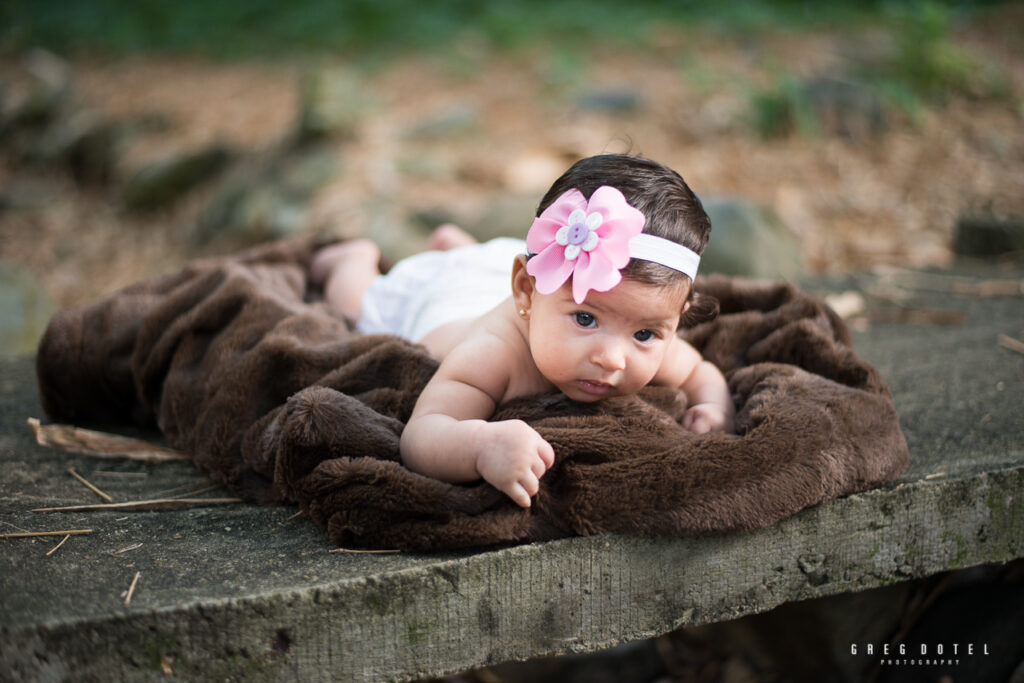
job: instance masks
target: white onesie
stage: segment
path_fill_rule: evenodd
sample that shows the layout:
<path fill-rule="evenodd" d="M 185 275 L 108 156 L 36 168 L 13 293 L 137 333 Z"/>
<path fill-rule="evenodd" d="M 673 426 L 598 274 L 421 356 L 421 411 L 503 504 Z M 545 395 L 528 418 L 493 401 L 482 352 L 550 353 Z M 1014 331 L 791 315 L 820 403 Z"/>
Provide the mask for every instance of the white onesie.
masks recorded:
<path fill-rule="evenodd" d="M 356 329 L 366 334 L 391 333 L 416 343 L 440 325 L 460 319 L 480 316 L 511 295 L 511 277 L 513 261 L 517 255 L 526 253 L 525 241 L 511 238 L 498 238 L 487 242 L 443 251 L 427 251 L 401 260 L 386 274 L 375 279 L 362 298 L 362 313 Z"/>

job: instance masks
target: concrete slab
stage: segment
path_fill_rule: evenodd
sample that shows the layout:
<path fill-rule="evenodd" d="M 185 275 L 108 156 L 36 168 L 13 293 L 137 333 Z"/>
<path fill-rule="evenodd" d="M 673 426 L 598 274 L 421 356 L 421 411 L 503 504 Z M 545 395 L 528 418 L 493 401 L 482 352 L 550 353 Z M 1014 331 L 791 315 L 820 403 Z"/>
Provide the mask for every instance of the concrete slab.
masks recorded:
<path fill-rule="evenodd" d="M 41 415 L 30 359 L 0 359 L 0 532 L 90 528 L 93 533 L 71 537 L 49 556 L 62 537 L 0 540 L 0 680 L 149 680 L 174 675 L 220 680 L 404 680 L 548 654 L 591 651 L 668 632 L 680 626 L 725 620 L 770 609 L 785 602 L 849 592 L 982 563 L 1003 562 L 1024 556 L 1024 356 L 998 346 L 998 334 L 1024 338 L 1024 297 L 960 298 L 947 293 L 919 291 L 914 305 L 965 313 L 963 325 L 876 324 L 856 335 L 856 348 L 880 369 L 893 391 L 912 455 L 910 469 L 890 487 L 834 501 L 757 532 L 701 539 L 591 537 L 488 551 L 419 555 L 334 554 L 326 536 L 289 508 L 264 508 L 242 504 L 139 512 L 32 513 L 36 507 L 94 502 L 99 499 L 66 472 L 70 466 L 120 501 L 150 497 L 204 479 L 190 464 L 145 465 L 72 455 L 36 446 L 24 420 Z M 1024 271 L 961 270 L 970 279 L 1024 278 Z M 128 607 L 123 598 L 137 572 L 140 576 Z"/>

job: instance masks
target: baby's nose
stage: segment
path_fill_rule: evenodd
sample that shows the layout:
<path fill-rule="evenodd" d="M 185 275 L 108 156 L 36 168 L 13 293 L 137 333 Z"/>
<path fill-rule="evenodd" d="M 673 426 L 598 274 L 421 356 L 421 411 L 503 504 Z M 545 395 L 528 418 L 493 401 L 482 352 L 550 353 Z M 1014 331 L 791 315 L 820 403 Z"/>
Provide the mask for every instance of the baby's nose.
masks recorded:
<path fill-rule="evenodd" d="M 612 343 L 606 343 L 598 346 L 593 356 L 593 362 L 600 367 L 608 371 L 620 371 L 626 368 L 626 353 L 620 344 Z"/>

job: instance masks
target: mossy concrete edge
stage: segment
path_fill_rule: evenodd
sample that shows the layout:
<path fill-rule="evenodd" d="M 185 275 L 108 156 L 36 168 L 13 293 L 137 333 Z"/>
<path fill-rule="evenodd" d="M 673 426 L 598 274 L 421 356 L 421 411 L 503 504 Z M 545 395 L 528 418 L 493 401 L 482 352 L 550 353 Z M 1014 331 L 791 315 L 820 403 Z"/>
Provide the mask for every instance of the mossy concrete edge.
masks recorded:
<path fill-rule="evenodd" d="M 509 548 L 304 589 L 63 622 L 0 629 L 0 671 L 23 680 L 162 679 L 166 672 L 222 680 L 405 680 L 460 671 L 484 665 L 561 653 L 595 651 L 623 642 L 656 636 L 682 626 L 722 621 L 769 610 L 781 603 L 861 590 L 984 563 L 1003 563 L 1024 555 L 1024 467 L 1015 467 L 962 479 L 920 481 L 854 495 L 805 511 L 774 526 L 749 533 L 694 539 L 598 536 Z"/>

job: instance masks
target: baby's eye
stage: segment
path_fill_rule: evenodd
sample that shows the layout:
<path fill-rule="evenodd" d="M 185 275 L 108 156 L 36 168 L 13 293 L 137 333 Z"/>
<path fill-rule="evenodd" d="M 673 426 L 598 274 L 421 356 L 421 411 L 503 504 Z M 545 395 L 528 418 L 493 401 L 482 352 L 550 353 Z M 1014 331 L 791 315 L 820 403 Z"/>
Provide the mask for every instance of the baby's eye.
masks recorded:
<path fill-rule="evenodd" d="M 634 334 L 634 338 L 638 341 L 642 342 L 646 342 L 650 341 L 656 337 L 656 334 L 652 331 L 647 329 L 643 329 L 638 331 Z"/>
<path fill-rule="evenodd" d="M 582 327 L 589 328 L 596 325 L 596 319 L 592 314 L 584 312 L 576 312 L 574 315 L 575 322 Z"/>

